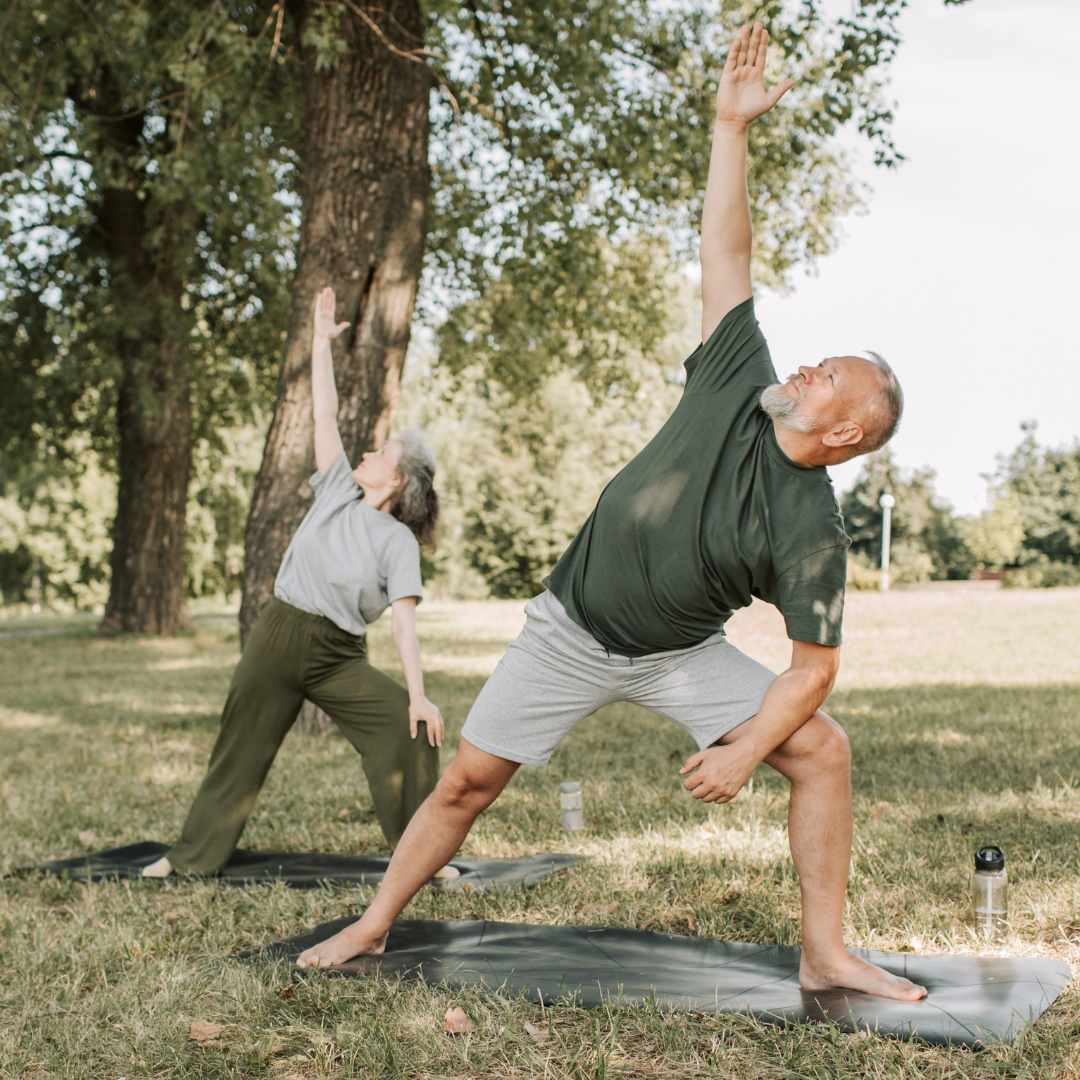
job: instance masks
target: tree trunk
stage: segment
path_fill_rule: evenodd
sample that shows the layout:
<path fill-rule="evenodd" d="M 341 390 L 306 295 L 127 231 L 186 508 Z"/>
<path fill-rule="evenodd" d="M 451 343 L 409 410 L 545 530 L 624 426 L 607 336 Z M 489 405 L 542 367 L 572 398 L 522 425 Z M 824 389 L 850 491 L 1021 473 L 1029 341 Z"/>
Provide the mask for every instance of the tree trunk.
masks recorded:
<path fill-rule="evenodd" d="M 306 49 L 302 217 L 293 300 L 276 405 L 252 499 L 246 534 L 241 625 L 242 641 L 269 598 L 282 556 L 312 498 L 307 481 L 314 469 L 310 360 L 313 303 L 320 289 L 329 284 L 338 292 L 337 319 L 352 323 L 335 345 L 335 363 L 340 400 L 339 425 L 349 460 L 386 440 L 397 398 L 422 260 L 430 179 L 427 156 L 431 78 L 424 63 L 394 53 L 421 47 L 424 23 L 418 0 L 361 0 L 343 7 L 341 31 L 348 46 L 335 70 L 317 71 L 315 49 Z M 359 8 L 381 29 L 377 34 L 357 12 Z"/>
<path fill-rule="evenodd" d="M 97 219 L 109 254 L 121 328 L 117 344 L 123 372 L 118 398 L 119 474 L 117 511 L 113 526 L 110 594 L 101 629 L 170 634 L 191 625 L 184 592 L 187 491 L 192 457 L 192 418 L 180 284 L 171 274 L 167 253 L 146 250 L 143 205 L 134 191 L 112 189 L 104 192 Z"/>

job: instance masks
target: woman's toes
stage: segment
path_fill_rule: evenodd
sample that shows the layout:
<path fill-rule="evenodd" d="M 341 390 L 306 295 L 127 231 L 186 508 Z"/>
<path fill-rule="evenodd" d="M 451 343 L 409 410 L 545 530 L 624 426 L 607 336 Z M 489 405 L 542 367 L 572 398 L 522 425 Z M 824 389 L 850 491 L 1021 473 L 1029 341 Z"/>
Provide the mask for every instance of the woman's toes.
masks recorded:
<path fill-rule="evenodd" d="M 173 872 L 173 868 L 167 857 L 163 857 L 151 864 L 143 868 L 141 873 L 143 877 L 158 878 L 162 878 L 167 876 Z"/>

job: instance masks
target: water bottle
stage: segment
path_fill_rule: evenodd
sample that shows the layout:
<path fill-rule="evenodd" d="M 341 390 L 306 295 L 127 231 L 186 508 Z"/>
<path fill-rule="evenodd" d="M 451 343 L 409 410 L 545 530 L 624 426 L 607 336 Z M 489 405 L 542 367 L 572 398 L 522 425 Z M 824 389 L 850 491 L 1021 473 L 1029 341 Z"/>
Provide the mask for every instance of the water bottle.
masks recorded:
<path fill-rule="evenodd" d="M 563 828 L 568 831 L 584 830 L 583 805 L 583 799 L 580 782 L 571 781 L 560 783 L 560 802 L 562 810 L 562 820 Z"/>
<path fill-rule="evenodd" d="M 977 932 L 985 941 L 1000 944 L 1004 943 L 1008 929 L 1007 908 L 1007 877 L 1004 865 L 1004 854 L 998 845 L 984 845 L 975 852 L 975 868 L 971 881 L 973 906 Z"/>

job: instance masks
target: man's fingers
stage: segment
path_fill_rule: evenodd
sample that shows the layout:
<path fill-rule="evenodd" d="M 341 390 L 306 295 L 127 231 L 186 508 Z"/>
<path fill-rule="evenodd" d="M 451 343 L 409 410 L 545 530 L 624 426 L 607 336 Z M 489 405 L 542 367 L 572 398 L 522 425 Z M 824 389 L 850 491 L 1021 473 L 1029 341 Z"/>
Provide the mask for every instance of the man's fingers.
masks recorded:
<path fill-rule="evenodd" d="M 784 80 L 775 87 L 769 94 L 769 105 L 771 109 L 776 104 L 782 96 L 795 85 L 795 81 L 789 78 Z"/>
<path fill-rule="evenodd" d="M 696 768 L 703 762 L 704 758 L 700 753 L 696 753 L 688 758 L 683 767 L 679 770 L 680 775 L 684 775 Z"/>

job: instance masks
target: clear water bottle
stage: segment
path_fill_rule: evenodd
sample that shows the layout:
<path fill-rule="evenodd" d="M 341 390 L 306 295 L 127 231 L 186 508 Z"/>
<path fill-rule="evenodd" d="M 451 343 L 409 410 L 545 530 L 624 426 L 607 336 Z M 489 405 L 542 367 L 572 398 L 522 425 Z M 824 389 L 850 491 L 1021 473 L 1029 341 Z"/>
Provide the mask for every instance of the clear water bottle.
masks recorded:
<path fill-rule="evenodd" d="M 583 805 L 583 797 L 580 782 L 572 781 L 560 783 L 560 802 L 562 810 L 562 822 L 564 830 L 575 831 L 584 830 Z"/>
<path fill-rule="evenodd" d="M 975 869 L 971 879 L 972 899 L 977 932 L 985 941 L 997 944 L 1004 943 L 1008 931 L 1007 900 L 1008 883 L 1004 863 L 1004 854 L 998 845 L 984 845 L 977 850 L 974 857 Z"/>

